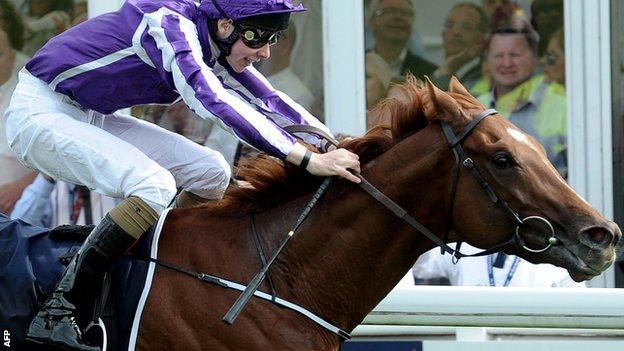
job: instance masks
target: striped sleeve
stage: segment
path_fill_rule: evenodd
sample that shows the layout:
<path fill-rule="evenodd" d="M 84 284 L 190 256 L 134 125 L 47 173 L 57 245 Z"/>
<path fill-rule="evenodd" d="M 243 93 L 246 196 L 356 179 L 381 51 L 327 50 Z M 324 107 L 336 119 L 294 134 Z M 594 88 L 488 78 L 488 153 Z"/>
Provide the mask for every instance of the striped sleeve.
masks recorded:
<path fill-rule="evenodd" d="M 285 122 L 276 122 L 281 125 L 294 124 L 301 124 L 314 126 L 324 131 L 330 135 L 333 135 L 329 129 L 320 121 L 299 104 L 293 100 L 286 94 L 273 88 L 269 81 L 258 71 L 254 67 L 250 66 L 242 72 L 238 73 L 232 70 L 229 70 L 230 75 L 238 81 L 244 88 L 242 92 L 250 98 L 256 98 L 263 102 L 267 107 L 281 118 Z M 308 142 L 315 143 L 316 138 L 312 136 Z"/>
<path fill-rule="evenodd" d="M 240 98 L 227 91 L 218 78 L 204 62 L 196 26 L 191 20 L 166 8 L 162 8 L 155 12 L 145 15 L 149 36 L 154 39 L 156 46 L 162 57 L 152 62 L 162 61 L 162 67 L 155 66 L 159 70 L 163 70 L 171 74 L 176 89 L 188 106 L 204 119 L 218 117 L 216 122 L 230 130 L 241 139 L 253 146 L 272 155 L 283 159 L 290 151 L 296 141 L 291 135 L 284 131 L 266 117 Z M 143 45 L 149 45 L 146 41 Z"/>

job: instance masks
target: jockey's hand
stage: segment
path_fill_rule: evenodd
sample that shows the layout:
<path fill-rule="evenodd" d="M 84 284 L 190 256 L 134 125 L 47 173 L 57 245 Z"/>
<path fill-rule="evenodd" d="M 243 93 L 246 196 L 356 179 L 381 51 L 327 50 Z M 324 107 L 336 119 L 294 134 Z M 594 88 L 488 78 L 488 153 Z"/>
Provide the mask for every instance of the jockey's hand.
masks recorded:
<path fill-rule="evenodd" d="M 360 173 L 360 169 L 359 156 L 345 149 L 341 148 L 323 154 L 312 152 L 310 159 L 305 169 L 310 173 L 317 176 L 339 176 L 356 183 L 360 183 L 360 179 L 349 171 L 350 170 Z M 289 154 L 287 155 L 286 160 L 296 165 L 300 165 L 307 149 L 301 143 L 296 143 Z"/>
<path fill-rule="evenodd" d="M 360 167 L 359 156 L 345 149 L 340 148 L 323 154 L 313 153 L 306 168 L 307 171 L 314 175 L 321 176 L 334 176 L 336 175 L 358 184 L 361 180 L 349 171 L 350 170 L 360 173 Z"/>

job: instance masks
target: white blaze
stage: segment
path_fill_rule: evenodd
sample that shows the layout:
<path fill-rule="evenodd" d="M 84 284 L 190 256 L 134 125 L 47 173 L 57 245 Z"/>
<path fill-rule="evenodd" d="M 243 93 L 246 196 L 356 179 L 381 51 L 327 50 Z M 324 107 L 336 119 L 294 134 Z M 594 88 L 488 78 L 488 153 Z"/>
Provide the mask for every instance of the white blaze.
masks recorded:
<path fill-rule="evenodd" d="M 507 128 L 507 131 L 510 136 L 517 141 L 523 143 L 527 145 L 536 151 L 539 151 L 539 148 L 534 145 L 530 140 L 527 135 L 519 130 L 512 128 Z"/>
<path fill-rule="evenodd" d="M 519 130 L 512 128 L 507 128 L 507 132 L 509 133 L 511 137 L 517 141 L 525 144 L 538 152 L 540 148 L 533 144 L 526 134 Z M 580 200 L 589 206 L 592 206 L 566 182 L 561 178 L 557 180 L 559 180 L 563 187 L 570 189 Z M 553 167 L 553 171 L 557 172 L 556 171 Z M 550 163 L 547 164 L 550 166 Z"/>

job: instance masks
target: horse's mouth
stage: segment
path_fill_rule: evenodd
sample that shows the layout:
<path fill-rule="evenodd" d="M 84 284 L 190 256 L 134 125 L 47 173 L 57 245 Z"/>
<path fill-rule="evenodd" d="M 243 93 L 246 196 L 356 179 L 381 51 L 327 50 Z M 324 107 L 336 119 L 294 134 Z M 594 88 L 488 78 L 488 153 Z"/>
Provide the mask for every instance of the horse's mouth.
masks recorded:
<path fill-rule="evenodd" d="M 610 263 L 600 265 L 605 268 L 597 268 L 587 263 L 584 259 L 580 257 L 567 246 L 566 245 L 554 246 L 553 249 L 557 251 L 558 256 L 560 257 L 562 266 L 567 270 L 573 280 L 577 282 L 585 281 L 597 276 L 603 272 L 606 267 L 610 266 Z"/>
<path fill-rule="evenodd" d="M 606 255 L 602 252 L 586 245 L 585 243 L 571 239 L 571 236 L 565 227 L 554 221 L 550 220 L 555 230 L 554 235 L 559 240 L 559 244 L 551 246 L 545 253 L 546 256 L 550 256 L 550 263 L 563 268 L 567 270 L 570 276 L 574 281 L 579 282 L 591 279 L 599 275 L 613 263 L 615 255 Z"/>

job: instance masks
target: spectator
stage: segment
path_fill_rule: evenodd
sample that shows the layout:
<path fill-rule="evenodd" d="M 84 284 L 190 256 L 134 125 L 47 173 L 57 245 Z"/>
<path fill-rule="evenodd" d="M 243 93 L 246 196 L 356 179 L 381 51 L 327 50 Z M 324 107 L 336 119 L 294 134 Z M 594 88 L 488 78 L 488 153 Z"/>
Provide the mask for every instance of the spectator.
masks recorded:
<path fill-rule="evenodd" d="M 389 86 L 389 82 L 396 77 L 404 77 L 408 72 L 418 77 L 431 74 L 437 67 L 432 63 L 414 54 L 407 49 L 408 41 L 412 32 L 414 21 L 414 6 L 412 0 L 371 0 L 368 11 L 369 16 L 368 20 L 375 42 L 373 50 L 366 54 L 366 62 L 367 86 L 381 88 L 377 94 L 367 94 L 373 101 L 367 101 L 367 106 L 373 106 L 384 96 Z"/>
<path fill-rule="evenodd" d="M 72 16 L 71 25 L 72 27 L 87 20 L 88 18 L 88 0 L 74 0 L 74 3 L 72 11 Z"/>
<path fill-rule="evenodd" d="M 11 47 L 15 50 L 19 51 L 23 49 L 25 32 L 24 23 L 22 17 L 9 0 L 0 0 L 0 27 L 8 36 Z"/>
<path fill-rule="evenodd" d="M 73 11 L 73 0 L 28 0 L 27 4 L 28 6 L 27 14 L 25 21 L 27 29 L 26 42 L 23 50 L 27 55 L 31 56 L 46 43 L 48 40 L 69 28 L 71 20 L 71 14 Z"/>
<path fill-rule="evenodd" d="M 496 8 L 504 4 L 511 3 L 515 3 L 515 1 L 505 0 L 482 0 L 482 6 L 488 17 L 489 19 L 492 16 Z"/>
<path fill-rule="evenodd" d="M 75 185 L 61 181 L 55 181 L 50 177 L 39 174 L 33 183 L 26 188 L 11 214 L 11 218 L 21 219 L 33 225 L 49 228 L 53 228 L 59 225 L 68 224 L 90 225 L 101 221 L 106 213 L 116 206 L 120 201 L 91 191 L 85 187 Z"/>
<path fill-rule="evenodd" d="M 560 28 L 554 32 L 549 41 L 545 55 L 543 57 L 542 63 L 544 68 L 543 71 L 546 81 L 556 83 L 562 86 L 565 86 L 565 61 L 564 32 L 563 28 Z"/>
<path fill-rule="evenodd" d="M 488 16 L 480 6 L 470 3 L 461 3 L 454 6 L 445 20 L 442 36 L 445 55 L 444 62 L 433 73 L 432 77 L 437 86 L 446 90 L 451 76 L 456 76 L 466 88 L 470 89 L 481 78 L 482 64 L 481 58 L 483 51 L 483 42 L 489 23 Z"/>
<path fill-rule="evenodd" d="M 455 264 L 450 254 L 441 254 L 440 248 L 435 248 L 420 256 L 412 270 L 414 281 L 417 285 L 427 284 L 432 281 L 439 282 L 444 282 L 448 284 L 433 284 L 437 285 L 472 286 L 549 287 L 585 287 L 584 283 L 577 283 L 573 281 L 565 269 L 548 264 L 533 264 L 519 257 L 499 253 L 486 256 L 464 258 Z M 467 254 L 472 254 L 481 250 L 464 243 L 461 246 L 461 251 Z M 455 244 L 448 245 L 454 248 Z"/>
<path fill-rule="evenodd" d="M 22 27 L 20 18 L 9 2 L 5 0 L 0 0 L 0 17 L 2 21 L 0 25 L 0 116 L 3 116 L 5 111 L 9 104 L 12 93 L 17 83 L 17 74 L 29 57 L 14 49 L 22 44 Z M 9 214 L 23 191 L 34 179 L 36 173 L 21 164 L 10 149 L 7 142 L 5 127 L 6 120 L 2 117 L 0 123 L 0 212 Z M 5 30 L 14 31 L 9 36 Z"/>
<path fill-rule="evenodd" d="M 540 141 L 545 148 L 549 159 L 564 178 L 567 176 L 567 164 L 566 147 L 567 143 L 566 106 L 565 96 L 553 93 L 548 84 L 544 84 L 544 75 L 536 74 L 537 61 L 537 45 L 540 38 L 525 18 L 518 15 L 517 11 L 507 11 L 506 14 L 513 14 L 505 20 L 500 18 L 493 19 L 493 28 L 486 40 L 486 48 L 487 68 L 491 77 L 491 89 L 488 93 L 478 96 L 479 100 L 487 106 L 497 109 L 502 115 L 506 116 L 517 126 Z"/>
<path fill-rule="evenodd" d="M 546 52 L 547 46 L 551 37 L 557 29 L 563 27 L 564 22 L 563 17 L 563 0 L 534 0 L 531 4 L 531 23 L 533 27 L 538 33 L 540 38 L 540 42 L 538 46 L 538 54 L 541 58 Z"/>
<path fill-rule="evenodd" d="M 412 30 L 407 46 L 408 50 L 417 56 L 424 58 L 428 58 L 426 50 L 422 42 L 422 39 L 415 25 Z M 365 44 L 365 50 L 369 51 L 373 49 L 375 44 L 375 40 L 372 34 L 371 28 L 368 22 L 366 20 L 364 26 Z M 370 4 L 372 0 L 364 0 L 363 4 L 365 11 L 365 17 L 370 17 L 370 14 L 368 12 L 370 8 Z"/>
<path fill-rule="evenodd" d="M 159 124 L 162 127 L 184 136 L 188 139 L 199 144 L 204 144 L 209 134 L 213 124 L 208 121 L 202 119 L 193 112 L 182 100 L 165 108 L 165 113 Z"/>
<path fill-rule="evenodd" d="M 287 91 L 290 97 L 295 101 L 308 110 L 310 110 L 314 101 L 314 97 L 312 93 L 297 75 L 293 72 L 291 64 L 291 55 L 297 41 L 297 28 L 291 20 L 290 26 L 282 34 L 280 40 L 272 49 L 273 52 L 271 58 L 262 64 L 261 71 L 265 75 L 273 87 L 279 91 Z"/>
<path fill-rule="evenodd" d="M 489 14 L 490 24 L 490 33 L 492 28 L 505 28 L 511 25 L 511 23 L 515 26 L 522 26 L 521 22 L 527 22 L 527 13 L 524 8 L 515 1 L 504 0 L 500 1 L 496 1 L 495 4 L 489 3 L 496 6 L 491 7 L 485 12 Z M 491 84 L 490 73 L 488 72 L 489 66 L 485 62 L 482 66 L 482 77 L 471 87 L 470 92 L 476 96 L 484 94 L 491 90 Z M 483 62 L 487 60 L 487 56 L 483 56 Z M 487 34 L 486 36 L 486 41 L 489 41 Z"/>

